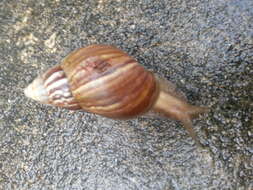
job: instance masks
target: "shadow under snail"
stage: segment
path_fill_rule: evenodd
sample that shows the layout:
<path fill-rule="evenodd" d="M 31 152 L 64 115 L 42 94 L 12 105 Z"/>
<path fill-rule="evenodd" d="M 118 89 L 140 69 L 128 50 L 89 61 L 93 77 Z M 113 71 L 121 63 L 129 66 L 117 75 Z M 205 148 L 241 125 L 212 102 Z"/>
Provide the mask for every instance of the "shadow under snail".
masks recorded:
<path fill-rule="evenodd" d="M 78 49 L 69 54 L 61 63 L 51 68 L 44 73 L 38 76 L 24 91 L 26 96 L 44 104 L 48 104 L 73 110 L 83 110 L 101 115 L 109 118 L 118 119 L 128 119 L 143 115 L 150 112 L 158 113 L 160 115 L 176 120 L 181 121 L 193 139 L 198 142 L 192 126 L 192 119 L 197 118 L 199 114 L 207 112 L 208 108 L 195 106 L 188 104 L 186 98 L 182 93 L 175 90 L 175 86 L 165 79 L 153 74 L 138 63 L 135 59 L 116 47 L 105 45 L 92 45 L 90 46 Z"/>

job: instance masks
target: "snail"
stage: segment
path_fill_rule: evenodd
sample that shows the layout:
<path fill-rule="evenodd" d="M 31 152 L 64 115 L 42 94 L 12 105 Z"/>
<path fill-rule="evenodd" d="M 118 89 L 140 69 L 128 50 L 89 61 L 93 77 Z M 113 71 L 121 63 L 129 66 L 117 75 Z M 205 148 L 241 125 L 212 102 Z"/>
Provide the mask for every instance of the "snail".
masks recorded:
<path fill-rule="evenodd" d="M 61 63 L 51 68 L 44 73 L 38 76 L 24 91 L 26 96 L 44 104 L 52 105 L 73 110 L 82 110 L 110 118 L 117 119 L 131 119 L 145 114 L 150 112 L 154 112 L 171 119 L 181 121 L 193 139 L 197 140 L 196 135 L 192 127 L 192 119 L 197 118 L 199 114 L 207 112 L 208 108 L 191 105 L 187 102 L 185 97 L 181 92 L 177 91 L 174 85 L 165 79 L 158 76 L 147 70 L 136 61 L 135 59 L 116 47 L 108 45 L 90 45 L 90 46 L 78 49 L 69 54 Z"/>

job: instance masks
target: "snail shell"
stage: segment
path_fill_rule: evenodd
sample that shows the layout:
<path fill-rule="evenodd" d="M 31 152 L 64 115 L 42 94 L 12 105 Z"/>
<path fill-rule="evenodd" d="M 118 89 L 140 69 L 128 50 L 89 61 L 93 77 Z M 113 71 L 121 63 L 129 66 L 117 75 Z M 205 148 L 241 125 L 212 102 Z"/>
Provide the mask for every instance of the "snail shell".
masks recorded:
<path fill-rule="evenodd" d="M 188 104 L 182 93 L 176 91 L 175 86 L 168 81 L 155 75 L 147 70 L 142 66 L 133 58 L 126 53 L 113 46 L 105 45 L 93 45 L 78 49 L 69 54 L 60 64 L 55 66 L 37 77 L 25 90 L 25 95 L 39 102 L 69 109 L 76 110 L 80 109 L 107 117 L 117 119 L 126 119 L 135 117 L 143 114 L 151 110 L 173 119 L 181 121 L 190 133 L 192 137 L 196 139 L 196 136 L 192 129 L 191 120 L 200 114 L 206 112 L 206 108 L 195 106 Z"/>
<path fill-rule="evenodd" d="M 151 108 L 158 96 L 158 85 L 153 74 L 137 63 L 137 61 L 122 51 L 114 47 L 106 45 L 95 45 L 84 48 L 81 48 L 73 52 L 65 58 L 61 64 L 50 69 L 44 74 L 38 77 L 35 81 L 32 88 L 28 87 L 25 91 L 25 94 L 41 102 L 71 109 L 81 109 L 108 117 L 113 118 L 125 119 L 137 116 L 146 112 Z M 41 93 L 44 96 L 40 97 Z M 37 86 L 39 86 L 37 91 Z"/>

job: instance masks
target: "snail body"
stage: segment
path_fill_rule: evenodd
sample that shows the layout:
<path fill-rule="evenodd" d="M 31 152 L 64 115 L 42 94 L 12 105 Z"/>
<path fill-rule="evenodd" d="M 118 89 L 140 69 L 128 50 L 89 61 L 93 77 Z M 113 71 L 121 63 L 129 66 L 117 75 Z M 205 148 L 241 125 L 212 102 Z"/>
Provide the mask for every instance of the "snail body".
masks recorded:
<path fill-rule="evenodd" d="M 82 110 L 98 114 L 107 117 L 115 119 L 127 119 L 136 117 L 144 114 L 150 111 L 156 112 L 169 118 L 181 121 L 194 139 L 197 137 L 192 129 L 191 120 L 200 114 L 206 112 L 206 108 L 190 105 L 181 93 L 177 92 L 170 82 L 153 74 L 142 66 L 133 58 L 126 53 L 113 46 L 105 45 L 92 45 L 90 46 L 78 49 L 69 54 L 60 64 L 53 67 L 37 77 L 25 90 L 25 95 L 39 102 L 73 110 Z"/>

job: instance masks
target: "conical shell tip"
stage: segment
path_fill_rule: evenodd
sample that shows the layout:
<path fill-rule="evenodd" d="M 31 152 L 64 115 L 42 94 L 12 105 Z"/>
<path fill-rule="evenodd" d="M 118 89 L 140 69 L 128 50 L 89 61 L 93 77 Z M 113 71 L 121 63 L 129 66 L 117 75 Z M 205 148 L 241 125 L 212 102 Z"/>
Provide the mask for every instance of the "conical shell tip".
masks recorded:
<path fill-rule="evenodd" d="M 31 84 L 29 84 L 24 90 L 24 94 L 28 97 L 39 102 L 44 103 L 48 103 L 48 95 L 43 83 L 43 79 L 42 81 L 41 77 L 36 78 Z"/>

